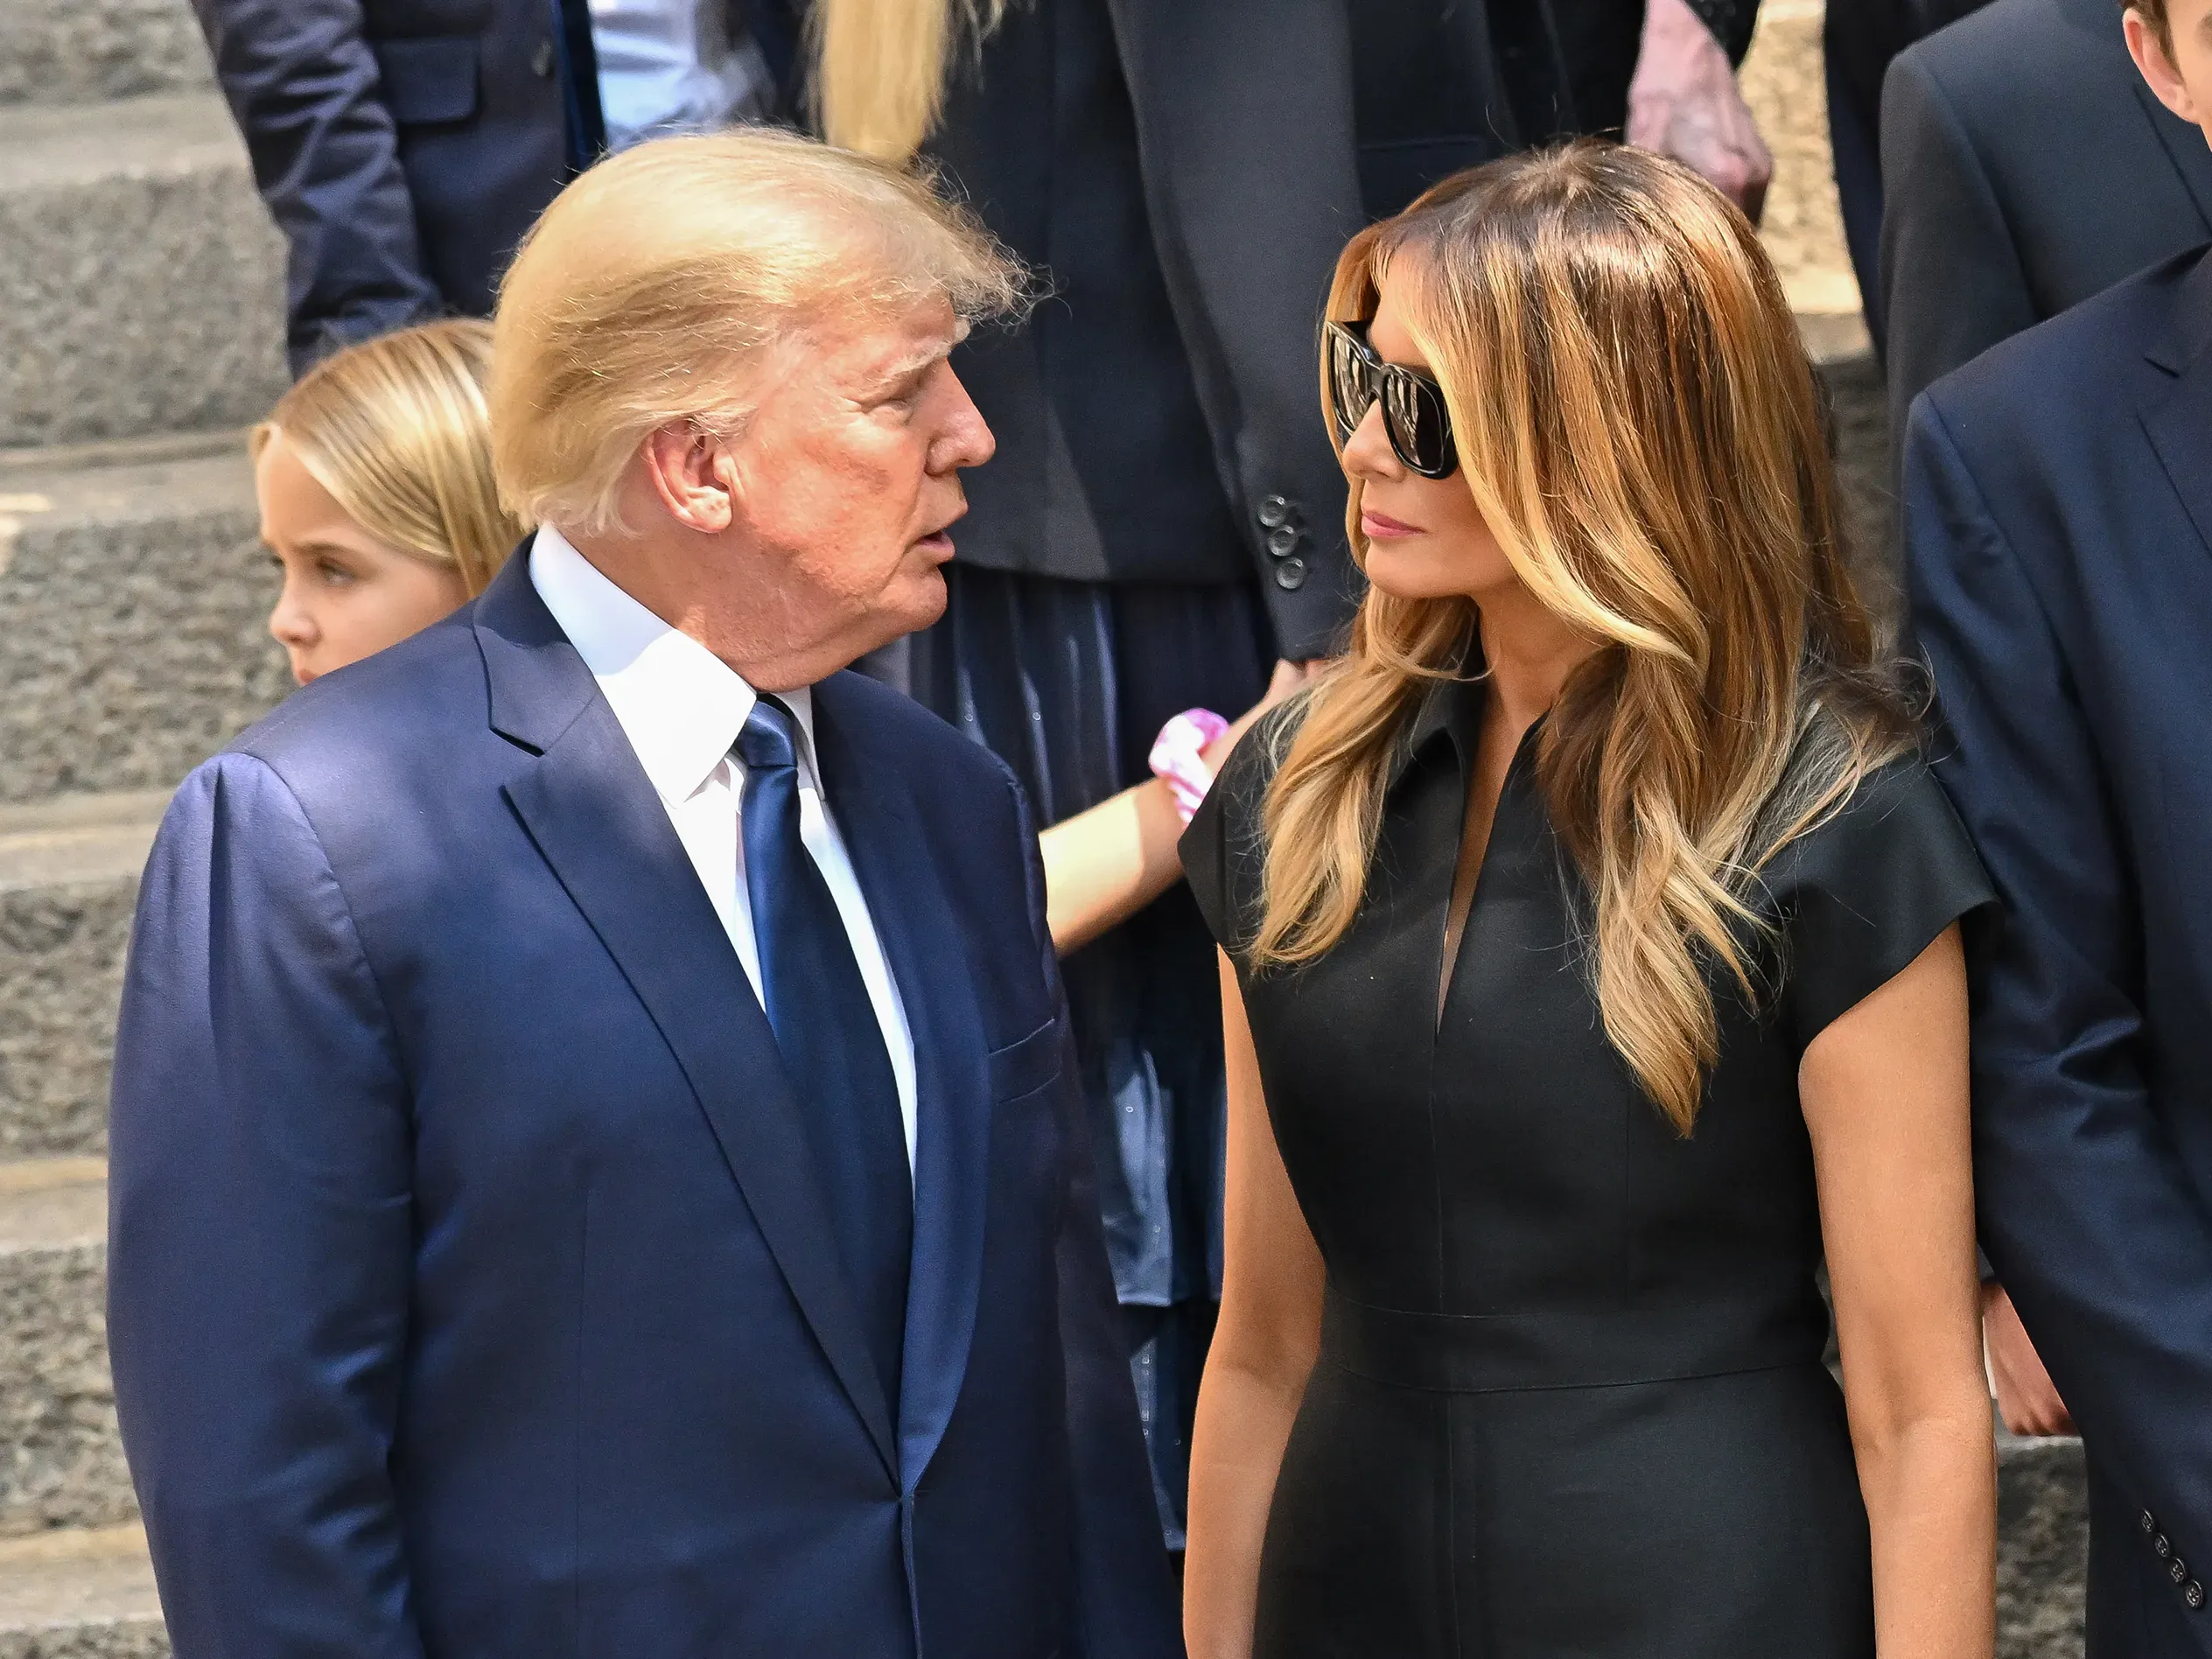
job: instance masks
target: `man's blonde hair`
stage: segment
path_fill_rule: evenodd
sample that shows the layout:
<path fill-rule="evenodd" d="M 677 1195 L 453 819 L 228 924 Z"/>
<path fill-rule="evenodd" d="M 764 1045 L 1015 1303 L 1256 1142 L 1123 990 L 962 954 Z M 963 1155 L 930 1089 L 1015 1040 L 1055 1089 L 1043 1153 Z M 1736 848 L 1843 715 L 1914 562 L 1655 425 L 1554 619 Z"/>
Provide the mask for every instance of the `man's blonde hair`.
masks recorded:
<path fill-rule="evenodd" d="M 256 459 L 280 431 L 290 452 L 355 522 L 379 542 L 430 564 L 456 570 L 471 598 L 480 593 L 530 526 L 504 509 L 494 482 L 486 396 L 494 331 L 480 319 L 450 319 L 398 331 L 348 347 L 318 365 L 286 394 L 251 435 L 249 448 Z"/>
<path fill-rule="evenodd" d="M 1025 294 L 1022 269 L 929 179 L 784 131 L 756 128 L 654 141 L 604 161 L 567 186 L 529 234 L 500 290 L 490 399 L 500 493 L 512 510 L 565 529 L 598 535 L 622 528 L 619 495 L 629 461 L 651 431 L 684 421 L 718 437 L 733 436 L 751 413 L 757 371 L 778 342 L 814 318 L 851 307 L 894 312 L 940 296 L 964 319 L 976 322 L 1015 311 Z"/>

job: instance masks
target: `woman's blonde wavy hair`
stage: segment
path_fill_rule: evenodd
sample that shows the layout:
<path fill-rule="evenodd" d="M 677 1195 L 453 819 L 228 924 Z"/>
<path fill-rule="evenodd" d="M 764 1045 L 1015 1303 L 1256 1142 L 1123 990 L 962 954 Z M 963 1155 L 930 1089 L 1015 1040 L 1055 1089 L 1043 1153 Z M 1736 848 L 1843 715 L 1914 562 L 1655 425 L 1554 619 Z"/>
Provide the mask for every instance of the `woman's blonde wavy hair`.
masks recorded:
<path fill-rule="evenodd" d="M 530 527 L 502 508 L 494 480 L 486 391 L 491 361 L 492 325 L 478 319 L 450 319 L 405 329 L 349 346 L 318 365 L 280 400 L 267 420 L 254 429 L 248 447 L 256 459 L 279 430 L 290 452 L 353 520 L 377 541 L 428 563 L 455 570 L 471 598 L 480 593 Z"/>
<path fill-rule="evenodd" d="M 1518 578 L 1552 612 L 1597 643 L 1544 724 L 1536 766 L 1553 825 L 1586 886 L 1588 962 L 1608 1038 L 1667 1118 L 1688 1135 L 1718 1047 L 1712 967 L 1754 1000 L 1767 989 L 1754 886 L 1780 849 L 1839 808 L 1868 772 L 1913 746 L 1913 722 L 1846 569 L 1819 397 L 1781 285 L 1748 221 L 1694 173 L 1652 153 L 1585 141 L 1489 164 L 1441 183 L 1402 214 L 1357 235 L 1340 257 L 1327 308 L 1333 320 L 1371 318 L 1385 276 L 1451 410 L 1463 479 Z M 1264 894 L 1252 960 L 1260 968 L 1309 962 L 1332 948 L 1355 919 L 1373 854 L 1392 753 L 1434 682 L 1455 677 L 1475 648 L 1476 611 L 1467 599 L 1407 600 L 1371 590 L 1356 617 L 1348 657 L 1312 690 L 1264 802 Z M 1354 480 L 1347 522 L 1354 557 L 1365 564 L 1361 485 Z"/>
<path fill-rule="evenodd" d="M 1002 21 L 1009 0 L 817 0 L 808 20 L 816 69 L 811 94 L 816 122 L 829 143 L 900 165 L 911 159 L 934 131 L 942 112 L 947 80 L 962 45 L 979 46 Z"/>

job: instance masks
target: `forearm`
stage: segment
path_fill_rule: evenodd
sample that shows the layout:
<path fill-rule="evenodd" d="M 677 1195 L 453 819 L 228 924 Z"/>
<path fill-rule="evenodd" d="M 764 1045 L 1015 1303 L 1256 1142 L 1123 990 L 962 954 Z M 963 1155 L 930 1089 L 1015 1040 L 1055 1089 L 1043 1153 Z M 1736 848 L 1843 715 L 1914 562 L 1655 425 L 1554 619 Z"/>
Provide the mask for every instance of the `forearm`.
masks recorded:
<path fill-rule="evenodd" d="M 1945 1412 L 1925 1416 L 1858 1445 L 1858 1461 L 1871 1536 L 1878 1656 L 1883 1659 L 1986 1659 L 1994 1647 L 1994 1465 L 1992 1425 L 1986 1403 L 1978 1396 Z"/>
<path fill-rule="evenodd" d="M 1039 839 L 1046 878 L 1047 921 L 1055 950 L 1063 956 L 1091 942 L 1164 893 L 1182 875 L 1175 848 L 1183 826 L 1167 784 L 1154 777 L 1044 831 Z"/>
<path fill-rule="evenodd" d="M 1260 1558 L 1280 1466 L 1311 1370 L 1293 1364 L 1264 1368 L 1240 1364 L 1217 1349 L 1205 1373 L 1196 1413 L 1190 1480 L 1184 1608 L 1185 1638 L 1191 1659 L 1248 1659 L 1251 1650 Z"/>

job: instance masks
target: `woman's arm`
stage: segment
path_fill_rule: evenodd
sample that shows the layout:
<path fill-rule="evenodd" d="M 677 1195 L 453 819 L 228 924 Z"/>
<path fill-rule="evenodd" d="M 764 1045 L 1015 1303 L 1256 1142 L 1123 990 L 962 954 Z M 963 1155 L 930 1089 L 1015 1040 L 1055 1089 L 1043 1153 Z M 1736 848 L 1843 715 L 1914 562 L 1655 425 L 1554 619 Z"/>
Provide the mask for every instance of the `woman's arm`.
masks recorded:
<path fill-rule="evenodd" d="M 1994 1648 L 1995 1482 L 1992 1410 L 1980 1348 L 1969 1130 L 1966 985 L 1958 929 L 1953 925 L 1903 970 L 1821 1032 L 1808 1046 L 1799 1074 L 1803 1112 L 1811 1136 L 1852 1435 L 1871 1528 L 1878 1654 L 1884 1659 L 1988 1659 Z"/>
<path fill-rule="evenodd" d="M 1039 838 L 1046 878 L 1047 923 L 1057 954 L 1068 956 L 1150 904 L 1182 877 L 1177 846 L 1185 826 L 1168 784 L 1154 777 L 1045 830 Z M 1243 714 L 1203 752 L 1207 767 L 1217 774 L 1238 739 L 1261 715 L 1304 683 L 1309 674 L 1306 665 L 1278 662 L 1263 700 Z"/>
<path fill-rule="evenodd" d="M 1184 1620 L 1189 1659 L 1250 1659 L 1253 1634 L 1260 1552 L 1284 1452 L 1319 1348 L 1323 1264 L 1285 1172 L 1267 1114 L 1254 1048 L 1234 970 L 1224 955 L 1221 970 L 1228 1090 L 1224 1293 L 1197 1405 L 1190 1477 Z"/>

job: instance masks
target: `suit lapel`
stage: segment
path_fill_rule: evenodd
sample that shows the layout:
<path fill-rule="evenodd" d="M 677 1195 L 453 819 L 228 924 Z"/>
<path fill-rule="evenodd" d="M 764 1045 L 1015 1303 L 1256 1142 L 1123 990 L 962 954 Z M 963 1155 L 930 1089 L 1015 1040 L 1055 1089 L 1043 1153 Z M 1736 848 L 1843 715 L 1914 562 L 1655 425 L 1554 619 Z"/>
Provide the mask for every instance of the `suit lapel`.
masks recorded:
<path fill-rule="evenodd" d="M 857 677 L 840 674 L 815 688 L 815 739 L 830 808 L 837 822 L 891 968 L 914 1040 L 917 1070 L 914 1229 L 900 1418 L 900 1466 L 905 1488 L 914 1490 L 942 1439 L 962 1386 L 977 1312 L 993 1109 L 984 1032 L 951 900 L 932 861 L 896 758 L 864 750 L 865 710 L 856 705 Z"/>
<path fill-rule="evenodd" d="M 891 1472 L 899 1467 L 889 1412 L 840 1264 L 802 1118 L 766 1019 L 675 830 L 610 707 L 523 574 L 527 561 L 517 556 L 479 606 L 476 626 L 489 677 L 494 726 L 540 758 L 504 791 L 541 853 L 616 962 L 683 1069 L 731 1172 L 800 1308 Z"/>
<path fill-rule="evenodd" d="M 2174 289 L 2175 324 L 2169 338 L 2147 354 L 2152 363 L 2174 380 L 2160 383 L 2144 401 L 2139 413 L 2147 437 L 2207 552 L 2212 553 L 2212 255 L 2207 255 L 2180 277 Z"/>

